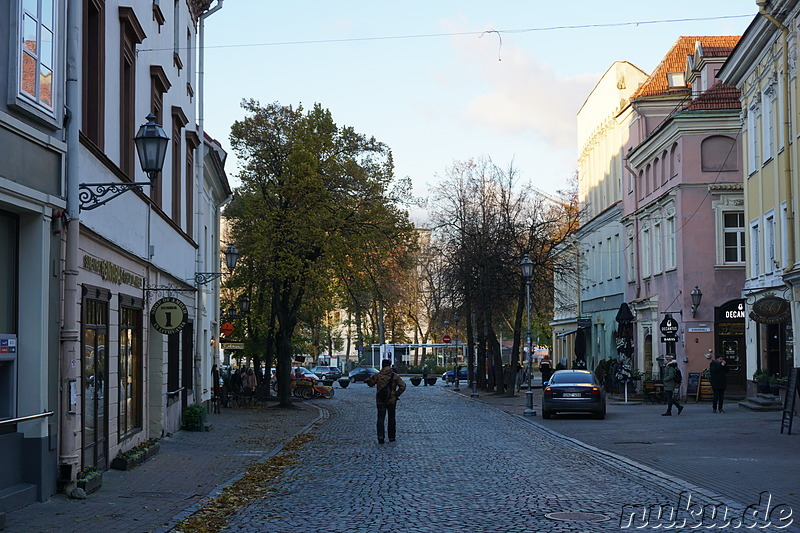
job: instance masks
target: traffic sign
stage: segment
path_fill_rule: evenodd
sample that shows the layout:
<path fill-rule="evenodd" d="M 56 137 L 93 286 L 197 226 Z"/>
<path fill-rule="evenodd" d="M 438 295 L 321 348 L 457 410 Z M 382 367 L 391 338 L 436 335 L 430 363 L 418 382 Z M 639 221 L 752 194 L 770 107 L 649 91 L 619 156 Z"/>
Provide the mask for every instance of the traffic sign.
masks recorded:
<path fill-rule="evenodd" d="M 443 340 L 444 343 L 450 343 L 451 341 L 451 337 L 448 335 L 444 335 Z"/>
<path fill-rule="evenodd" d="M 228 335 L 232 334 L 235 328 L 234 327 L 230 322 L 225 322 L 220 328 L 221 333 L 227 336 Z"/>

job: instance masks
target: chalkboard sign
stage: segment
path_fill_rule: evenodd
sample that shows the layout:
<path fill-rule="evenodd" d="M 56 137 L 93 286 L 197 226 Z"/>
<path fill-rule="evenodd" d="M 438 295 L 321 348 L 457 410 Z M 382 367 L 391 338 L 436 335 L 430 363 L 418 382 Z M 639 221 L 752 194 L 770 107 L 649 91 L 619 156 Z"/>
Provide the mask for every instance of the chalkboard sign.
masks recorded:
<path fill-rule="evenodd" d="M 698 391 L 700 380 L 701 373 L 688 373 L 687 390 L 687 396 L 692 394 L 696 395 Z"/>
<path fill-rule="evenodd" d="M 796 367 L 790 369 L 785 396 L 781 428 L 781 433 L 784 433 L 785 428 L 790 436 L 793 421 L 796 399 L 800 391 L 798 388 L 798 368 Z"/>

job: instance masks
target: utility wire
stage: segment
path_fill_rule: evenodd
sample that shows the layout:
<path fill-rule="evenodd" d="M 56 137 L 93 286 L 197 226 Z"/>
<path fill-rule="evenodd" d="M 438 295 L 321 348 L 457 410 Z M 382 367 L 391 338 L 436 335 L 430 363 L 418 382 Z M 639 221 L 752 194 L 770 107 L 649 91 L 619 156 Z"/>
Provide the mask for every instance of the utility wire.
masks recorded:
<path fill-rule="evenodd" d="M 275 46 L 285 46 L 340 43 L 416 39 L 476 35 L 480 36 L 486 33 L 512 34 L 564 30 L 569 30 L 634 26 L 673 23 L 735 19 L 756 16 L 753 14 L 733 15 L 693 18 L 651 20 L 577 25 L 565 25 L 517 29 L 472 31 L 388 36 L 362 37 L 331 39 L 274 42 L 239 44 L 234 44 L 205 46 L 206 49 L 239 48 Z M 175 48 L 156 48 L 140 49 L 139 52 L 161 51 Z"/>

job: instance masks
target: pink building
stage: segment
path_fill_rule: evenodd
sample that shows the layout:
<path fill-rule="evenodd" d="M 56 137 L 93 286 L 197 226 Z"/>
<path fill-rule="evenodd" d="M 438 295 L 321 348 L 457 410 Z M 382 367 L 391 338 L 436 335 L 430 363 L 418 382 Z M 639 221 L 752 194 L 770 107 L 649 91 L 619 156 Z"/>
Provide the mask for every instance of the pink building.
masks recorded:
<path fill-rule="evenodd" d="M 729 391 L 743 393 L 746 380 L 743 300 L 741 296 L 745 272 L 745 229 L 740 136 L 741 127 L 739 90 L 716 81 L 716 74 L 740 37 L 680 37 L 650 77 L 631 98 L 635 113 L 630 138 L 644 140 L 628 148 L 622 195 L 627 285 L 625 298 L 634 314 L 634 366 L 646 375 L 659 377 L 664 355 L 675 355 L 685 377 L 682 390 L 685 394 L 690 375 L 708 368 L 708 353 L 726 353 L 729 363 Z M 669 316 L 677 323 L 677 333 L 663 333 L 661 326 Z M 691 292 L 703 293 L 699 306 L 694 306 Z"/>

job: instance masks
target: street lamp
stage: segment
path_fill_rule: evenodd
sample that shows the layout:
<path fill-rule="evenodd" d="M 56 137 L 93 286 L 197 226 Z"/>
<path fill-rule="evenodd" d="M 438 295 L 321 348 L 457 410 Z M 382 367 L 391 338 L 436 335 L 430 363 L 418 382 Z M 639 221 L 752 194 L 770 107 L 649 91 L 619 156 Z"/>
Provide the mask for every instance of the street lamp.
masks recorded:
<path fill-rule="evenodd" d="M 79 184 L 79 210 L 83 211 L 95 209 L 130 190 L 137 190 L 141 192 L 143 186 L 153 186 L 159 174 L 162 170 L 169 138 L 161 126 L 155 122 L 155 116 L 151 113 L 146 117 L 147 123 L 140 126 L 134 141 L 142 169 L 148 176 L 149 182 L 122 182 Z"/>
<path fill-rule="evenodd" d="M 195 283 L 197 286 L 206 284 L 215 279 L 217 279 L 232 272 L 235 268 L 238 260 L 239 254 L 238 250 L 232 242 L 224 252 L 226 264 L 229 272 L 225 273 L 219 272 L 199 272 L 195 274 Z"/>
<path fill-rule="evenodd" d="M 454 337 L 456 348 L 456 353 L 454 359 L 454 391 L 460 391 L 458 374 L 459 372 L 458 363 L 459 355 L 458 340 L 457 336 L 458 332 L 458 324 L 460 316 L 458 312 L 459 311 L 455 311 L 453 317 L 454 315 L 455 328 Z"/>
<path fill-rule="evenodd" d="M 698 309 L 702 299 L 702 293 L 697 285 L 691 292 L 691 299 L 692 303 L 691 308 L 692 316 L 694 319 L 697 309 Z"/>
<path fill-rule="evenodd" d="M 446 318 L 443 322 L 445 333 L 446 336 L 447 334 L 450 322 Z M 443 355 L 443 366 L 446 371 L 446 359 L 449 355 L 449 350 L 445 349 L 445 355 Z M 444 377 L 445 379 L 445 385 L 447 385 L 446 375 L 446 373 Z"/>
<path fill-rule="evenodd" d="M 528 359 L 528 384 L 526 393 L 527 407 L 523 414 L 529 416 L 535 416 L 536 412 L 533 406 L 533 389 L 532 384 L 533 368 L 532 364 L 533 360 L 531 341 L 530 314 L 530 290 L 531 280 L 533 273 L 533 263 L 527 254 L 521 260 L 520 266 L 522 275 L 525 280 L 526 288 L 527 333 Z"/>

